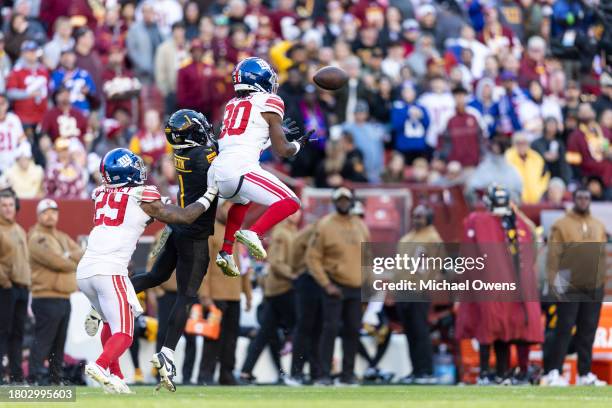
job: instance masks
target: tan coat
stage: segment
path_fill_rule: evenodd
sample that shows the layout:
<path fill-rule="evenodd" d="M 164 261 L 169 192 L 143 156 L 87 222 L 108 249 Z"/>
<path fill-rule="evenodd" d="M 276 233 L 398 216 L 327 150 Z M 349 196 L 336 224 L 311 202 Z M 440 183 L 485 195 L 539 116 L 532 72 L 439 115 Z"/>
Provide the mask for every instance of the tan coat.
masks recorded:
<path fill-rule="evenodd" d="M 294 239 L 297 233 L 297 227 L 286 220 L 273 228 L 268 254 L 269 271 L 265 278 L 264 285 L 264 295 L 267 297 L 281 295 L 290 291 L 293 287 L 292 282 L 294 278 L 293 270 L 291 265 L 292 247 Z"/>
<path fill-rule="evenodd" d="M 215 259 L 217 254 L 221 249 L 223 243 L 225 226 L 216 221 L 214 229 L 215 233 L 209 239 L 209 248 L 210 260 L 207 273 L 200 289 L 199 294 L 200 298 L 209 298 L 213 300 L 224 301 L 240 301 L 240 294 L 244 293 L 248 300 L 252 295 L 252 289 L 249 274 L 245 274 L 239 278 L 229 277 L 225 275 L 215 263 Z M 240 270 L 240 262 L 234 250 L 234 260 Z"/>
<path fill-rule="evenodd" d="M 14 284 L 31 287 L 31 270 L 29 262 L 29 254 L 26 234 L 22 227 L 15 222 L 10 223 L 0 217 L 0 249 L 5 248 L 0 254 L 0 287 L 6 288 L 10 287 Z"/>
<path fill-rule="evenodd" d="M 294 278 L 296 278 L 306 271 L 307 269 L 305 258 L 306 251 L 315 229 L 315 223 L 308 225 L 296 233 L 293 239 L 293 243 L 291 249 L 291 257 L 290 261 Z"/>
<path fill-rule="evenodd" d="M 361 243 L 369 240 L 369 231 L 366 225 L 360 218 L 353 216 L 345 216 L 335 213 L 326 216 L 319 221 L 315 228 L 314 234 L 306 253 L 306 263 L 310 272 L 318 283 L 323 287 L 327 286 L 332 280 L 337 283 L 345 286 L 356 288 L 362 285 L 361 260 Z"/>
<path fill-rule="evenodd" d="M 547 276 L 549 283 L 553 283 L 558 272 L 562 270 L 571 270 L 571 284 L 575 287 L 591 289 L 595 289 L 594 285 L 598 287 L 603 285 L 606 273 L 605 264 L 605 248 L 601 245 L 576 245 L 576 243 L 603 243 L 607 242 L 605 227 L 603 223 L 589 214 L 581 215 L 570 209 L 565 216 L 555 222 L 551 228 L 550 237 L 548 242 L 547 265 Z"/>
<path fill-rule="evenodd" d="M 397 254 L 406 254 L 411 257 L 415 257 L 420 256 L 420 251 L 426 251 L 425 255 L 431 257 L 444 257 L 444 251 L 441 245 L 435 245 L 444 242 L 435 227 L 432 224 L 420 230 L 413 230 L 409 232 L 400 239 Z M 413 278 L 416 281 L 424 281 L 437 278 L 442 271 L 433 269 L 428 270 L 426 274 L 407 275 L 403 273 L 399 273 L 397 277 L 401 279 L 409 279 Z M 432 244 L 430 245 L 419 245 L 419 254 L 416 250 L 416 245 L 401 245 L 403 244 Z"/>
<path fill-rule="evenodd" d="M 54 228 L 48 228 L 37 223 L 29 232 L 28 244 L 32 274 L 32 298 L 69 298 L 71 293 L 77 291 L 76 274 L 76 269 L 79 261 L 83 255 L 83 251 L 79 245 L 66 234 Z"/>

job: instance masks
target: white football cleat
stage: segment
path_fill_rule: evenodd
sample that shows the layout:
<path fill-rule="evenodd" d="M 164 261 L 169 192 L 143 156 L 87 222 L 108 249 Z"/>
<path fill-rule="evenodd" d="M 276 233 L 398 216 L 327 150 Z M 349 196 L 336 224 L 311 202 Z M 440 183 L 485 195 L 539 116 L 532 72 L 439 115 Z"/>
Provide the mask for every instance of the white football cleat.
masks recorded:
<path fill-rule="evenodd" d="M 578 376 L 576 383 L 577 386 L 606 386 L 607 382 L 599 379 L 594 373 L 590 372 L 589 373 L 583 376 Z"/>
<path fill-rule="evenodd" d="M 540 381 L 540 385 L 544 386 L 565 387 L 569 386 L 569 383 L 566 378 L 561 375 L 557 369 L 553 369 L 547 374 L 543 376 Z"/>
<path fill-rule="evenodd" d="M 248 250 L 251 255 L 259 260 L 264 260 L 267 256 L 267 254 L 260 239 L 256 233 L 252 231 L 248 230 L 238 230 L 235 234 L 236 240 L 247 246 Z"/>
<path fill-rule="evenodd" d="M 166 388 L 169 392 L 176 392 L 176 387 L 173 380 L 176 375 L 176 368 L 173 361 L 172 361 L 166 356 L 161 352 L 154 354 L 151 360 L 151 362 L 156 369 L 157 367 L 160 378 L 160 384 L 156 387 L 156 391 L 157 390 L 162 387 Z"/>
<path fill-rule="evenodd" d="M 86 364 L 85 369 L 85 373 L 93 380 L 100 384 L 104 391 L 108 393 L 117 393 L 116 389 L 112 382 L 111 376 L 109 375 L 108 371 L 99 366 L 95 362 Z"/>
<path fill-rule="evenodd" d="M 235 264 L 233 256 L 224 251 L 220 251 L 217 255 L 216 260 L 216 264 L 226 276 L 233 277 L 238 277 L 241 275 L 236 264 Z"/>
<path fill-rule="evenodd" d="M 110 377 L 111 381 L 111 386 L 115 389 L 115 393 L 122 394 L 131 394 L 133 393 L 123 379 L 111 373 Z"/>
<path fill-rule="evenodd" d="M 84 327 L 87 334 L 92 337 L 96 335 L 99 327 L 102 320 L 101 316 L 98 313 L 93 307 L 85 318 Z"/>

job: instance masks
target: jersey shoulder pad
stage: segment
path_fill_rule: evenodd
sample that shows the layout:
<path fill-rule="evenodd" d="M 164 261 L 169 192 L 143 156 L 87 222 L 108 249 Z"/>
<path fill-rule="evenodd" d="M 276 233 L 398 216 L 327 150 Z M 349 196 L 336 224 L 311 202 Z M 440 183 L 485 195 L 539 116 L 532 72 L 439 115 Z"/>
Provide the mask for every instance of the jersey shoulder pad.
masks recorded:
<path fill-rule="evenodd" d="M 281 97 L 277 95 L 273 94 L 261 94 L 261 101 L 260 105 L 263 112 L 273 112 L 279 114 L 282 118 L 284 115 L 284 103 Z"/>
<path fill-rule="evenodd" d="M 161 195 L 157 187 L 152 185 L 145 186 L 140 186 L 133 190 L 134 196 L 141 202 L 150 203 L 161 199 Z"/>
<path fill-rule="evenodd" d="M 97 198 L 97 197 L 105 191 L 105 187 L 103 186 L 98 186 L 92 191 L 91 196 L 91 198 L 94 202 Z"/>

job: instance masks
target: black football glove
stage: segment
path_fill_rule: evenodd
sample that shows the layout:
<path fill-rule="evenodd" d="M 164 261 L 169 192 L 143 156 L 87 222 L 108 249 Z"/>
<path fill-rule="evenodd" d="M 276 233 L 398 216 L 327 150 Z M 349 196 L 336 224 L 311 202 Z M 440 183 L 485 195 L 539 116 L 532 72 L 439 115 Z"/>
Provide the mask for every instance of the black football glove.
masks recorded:
<path fill-rule="evenodd" d="M 296 139 L 295 141 L 300 144 L 301 148 L 305 147 L 310 141 L 311 141 L 311 136 L 315 133 L 315 129 L 311 129 L 303 135 Z M 312 141 L 316 140 L 316 138 L 312 140 Z"/>
<path fill-rule="evenodd" d="M 283 120 L 282 124 L 282 128 L 285 134 L 285 135 L 295 137 L 299 132 L 299 128 L 297 124 L 294 120 L 289 117 L 288 117 Z"/>

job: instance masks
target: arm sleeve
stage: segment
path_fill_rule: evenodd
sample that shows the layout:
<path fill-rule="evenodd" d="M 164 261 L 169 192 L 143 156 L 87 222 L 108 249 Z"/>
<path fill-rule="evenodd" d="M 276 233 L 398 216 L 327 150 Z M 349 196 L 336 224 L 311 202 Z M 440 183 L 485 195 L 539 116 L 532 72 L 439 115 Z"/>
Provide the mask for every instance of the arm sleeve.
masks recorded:
<path fill-rule="evenodd" d="M 83 255 L 83 251 L 82 249 L 73 239 L 66 235 L 66 241 L 68 245 L 68 250 L 70 253 L 70 258 L 74 261 L 78 263 L 82 257 Z"/>
<path fill-rule="evenodd" d="M 140 201 L 146 203 L 150 203 L 159 200 L 161 200 L 161 195 L 156 186 L 150 185 L 144 187 L 140 196 Z"/>
<path fill-rule="evenodd" d="M 262 112 L 270 112 L 277 113 L 282 118 L 284 115 L 284 102 L 280 97 L 276 95 L 271 94 L 266 96 L 268 98 L 263 101 Z"/>
<path fill-rule="evenodd" d="M 324 247 L 324 235 L 321 226 L 317 226 L 313 236 L 309 244 L 306 252 L 305 261 L 311 274 L 320 286 L 325 287 L 331 282 L 324 269 L 323 263 Z"/>
<path fill-rule="evenodd" d="M 66 258 L 51 251 L 47 244 L 47 240 L 45 237 L 38 235 L 33 235 L 30 239 L 28 244 L 31 259 L 45 266 L 45 267 L 60 273 L 71 273 L 76 271 L 77 263 L 71 259 Z"/>
<path fill-rule="evenodd" d="M 10 286 L 10 273 L 12 262 L 13 252 L 13 248 L 8 242 L 4 235 L 0 235 L 0 287 L 6 287 Z"/>
<path fill-rule="evenodd" d="M 559 263 L 560 257 L 562 253 L 562 244 L 563 240 L 561 231 L 557 225 L 552 225 L 550 236 L 548 242 L 548 246 L 546 266 L 546 271 L 547 277 L 549 284 L 553 284 L 555 277 L 559 271 Z"/>
<path fill-rule="evenodd" d="M 7 89 L 7 95 L 10 100 L 19 100 L 26 99 L 30 97 L 26 90 L 14 88 L 9 88 L 11 89 Z"/>

